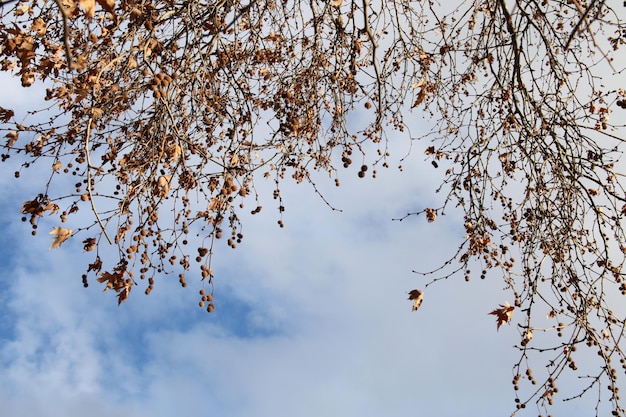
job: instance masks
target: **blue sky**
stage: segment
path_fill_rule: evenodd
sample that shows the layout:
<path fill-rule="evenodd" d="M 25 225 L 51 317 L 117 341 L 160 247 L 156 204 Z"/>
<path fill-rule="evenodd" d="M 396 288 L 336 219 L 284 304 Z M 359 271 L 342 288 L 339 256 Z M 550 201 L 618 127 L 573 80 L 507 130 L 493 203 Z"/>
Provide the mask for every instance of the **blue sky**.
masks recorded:
<path fill-rule="evenodd" d="M 83 289 L 80 277 L 89 258 L 83 252 L 81 242 L 69 240 L 58 250 L 48 251 L 53 221 L 42 222 L 40 235 L 31 237 L 29 224 L 20 222 L 20 206 L 38 187 L 27 176 L 16 182 L 9 163 L 3 164 L 0 233 L 0 416 L 81 417 L 123 417 L 219 416 L 292 417 L 465 416 L 504 417 L 514 410 L 511 366 L 519 359 L 512 347 L 519 339 L 517 328 L 505 325 L 497 332 L 494 318 L 486 313 L 511 298 L 497 275 L 464 283 L 462 275 L 428 288 L 422 308 L 413 313 L 406 292 L 423 286 L 425 281 L 410 271 L 433 269 L 453 253 L 465 232 L 454 210 L 430 225 L 422 216 L 399 222 L 390 219 L 436 204 L 436 171 L 416 148 L 401 172 L 393 168 L 380 171 L 377 179 L 358 180 L 355 170 L 342 171 L 339 189 L 331 180 L 319 178 L 318 188 L 341 213 L 331 211 L 307 184 L 283 186 L 285 229 L 278 228 L 270 194 L 265 194 L 267 210 L 256 216 L 244 218 L 245 238 L 235 251 L 222 246 L 216 255 L 216 311 L 210 315 L 198 307 L 199 278 L 188 276 L 188 288 L 181 289 L 175 275 L 159 278 L 150 297 L 135 291 L 129 301 L 118 307 L 113 293 L 104 293 L 92 277 L 89 288 Z M 570 384 L 566 383 L 552 415 L 593 416 L 595 392 L 575 403 L 559 404 Z M 25 101 L 24 91 L 2 97 L 1 107 Z M 407 143 L 392 143 L 392 158 L 405 156 Z M 539 411 L 532 406 L 516 415 L 537 416 Z"/>

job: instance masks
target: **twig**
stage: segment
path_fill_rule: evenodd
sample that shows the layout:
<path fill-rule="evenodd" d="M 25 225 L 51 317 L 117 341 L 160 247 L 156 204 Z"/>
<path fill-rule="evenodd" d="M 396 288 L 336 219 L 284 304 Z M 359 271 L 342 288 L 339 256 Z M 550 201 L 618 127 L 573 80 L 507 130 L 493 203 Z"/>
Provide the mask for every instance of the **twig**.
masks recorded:
<path fill-rule="evenodd" d="M 85 138 L 85 150 L 87 162 L 87 189 L 90 202 L 92 210 L 103 233 L 107 240 L 109 244 L 113 243 L 108 235 L 105 227 L 101 219 L 95 206 L 92 190 L 91 177 L 91 171 L 92 167 L 89 148 L 89 140 L 91 132 L 91 125 L 93 118 L 93 112 L 87 123 Z"/>
<path fill-rule="evenodd" d="M 55 0 L 56 3 L 61 13 L 63 20 L 63 35 L 64 45 L 68 63 L 68 68 L 72 69 L 76 68 L 76 64 L 73 59 L 72 54 L 71 47 L 69 41 L 69 36 L 68 29 L 69 25 L 68 20 L 69 17 L 67 11 L 64 7 L 61 0 Z"/>

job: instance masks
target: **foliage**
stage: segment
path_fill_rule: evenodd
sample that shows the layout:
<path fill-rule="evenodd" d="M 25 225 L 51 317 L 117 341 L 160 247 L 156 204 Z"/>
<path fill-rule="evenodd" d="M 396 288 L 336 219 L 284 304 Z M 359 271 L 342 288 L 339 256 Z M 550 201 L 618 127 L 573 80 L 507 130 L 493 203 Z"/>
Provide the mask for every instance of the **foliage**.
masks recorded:
<path fill-rule="evenodd" d="M 40 194 L 25 202 L 21 210 L 35 231 L 42 215 L 57 216 L 62 224 L 88 209 L 93 219 L 72 230 L 56 227 L 53 248 L 69 238 L 81 238 L 85 249 L 96 254 L 86 270 L 124 299 L 143 281 L 149 294 L 157 274 L 177 271 L 184 287 L 185 273 L 196 264 L 211 290 L 201 298 L 213 311 L 213 273 L 211 262 L 217 240 L 227 233 L 227 244 L 234 248 L 243 238 L 239 214 L 251 203 L 253 215 L 261 211 L 255 178 L 272 178 L 279 213 L 283 211 L 280 184 L 287 178 L 312 184 L 313 171 L 327 172 L 339 185 L 338 168 L 357 165 L 360 178 L 388 163 L 387 134 L 399 130 L 412 140 L 433 140 L 426 152 L 434 168 L 445 169 L 442 207 L 419 209 L 431 223 L 450 206 L 462 207 L 466 237 L 456 253 L 426 286 L 460 273 L 470 280 L 470 268 L 478 264 L 483 279 L 490 270 L 499 270 L 515 302 L 494 310 L 498 328 L 518 309 L 521 359 L 514 367 L 516 394 L 522 378 L 532 386 L 527 397 L 515 396 L 518 410 L 535 400 L 542 407 L 551 404 L 558 391 L 554 381 L 568 370 L 577 373 L 576 348 L 597 350 L 600 363 L 588 366 L 589 385 L 579 394 L 606 384 L 613 415 L 623 415 L 617 388 L 618 367 L 626 368 L 622 342 L 626 312 L 618 310 L 620 293 L 626 294 L 623 269 L 626 240 L 621 222 L 626 213 L 626 200 L 618 165 L 624 125 L 611 114 L 626 108 L 626 92 L 605 82 L 617 63 L 626 32 L 617 10 L 600 0 L 514 0 L 465 1 L 456 7 L 428 1 L 293 1 L 59 0 L 52 2 L 31 1 L 6 2 L 2 8 L 0 69 L 20 77 L 23 86 L 44 85 L 49 106 L 18 119 L 15 109 L 0 109 L 6 139 L 2 159 L 19 156 L 23 169 L 42 165 L 52 168 Z M 411 110 L 433 119 L 437 127 L 424 137 L 412 137 L 403 118 Z M 551 354 L 543 380 L 536 381 L 528 364 L 535 353 Z M 117 259 L 104 259 L 103 249 L 109 242 L 118 247 Z M 347 117 L 358 110 L 370 115 L 365 126 Z M 460 262 L 450 273 L 443 269 Z"/>

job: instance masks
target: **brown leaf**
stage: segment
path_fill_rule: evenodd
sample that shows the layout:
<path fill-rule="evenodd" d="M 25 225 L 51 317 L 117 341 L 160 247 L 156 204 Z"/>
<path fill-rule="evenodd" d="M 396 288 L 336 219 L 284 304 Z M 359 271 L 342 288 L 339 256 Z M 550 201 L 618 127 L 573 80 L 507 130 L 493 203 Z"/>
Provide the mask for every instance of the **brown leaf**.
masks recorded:
<path fill-rule="evenodd" d="M 48 233 L 55 236 L 51 245 L 49 249 L 57 248 L 72 235 L 73 230 L 60 227 L 55 227 L 54 230 Z"/>
<path fill-rule="evenodd" d="M 5 146 L 9 148 L 13 146 L 17 140 L 19 135 L 17 131 L 11 131 L 4 136 L 8 138 Z"/>
<path fill-rule="evenodd" d="M 46 29 L 47 30 L 45 21 L 41 18 L 35 18 L 33 22 L 30 30 L 37 33 L 35 34 L 38 36 L 42 36 L 46 33 Z"/>
<path fill-rule="evenodd" d="M 171 176 L 169 175 L 161 175 L 157 180 L 157 187 L 156 194 L 161 197 L 165 196 L 168 194 L 170 186 L 170 182 Z"/>
<path fill-rule="evenodd" d="M 418 106 L 424 102 L 427 96 L 427 91 L 426 86 L 423 86 L 418 93 L 416 99 L 411 108 L 414 108 Z"/>
<path fill-rule="evenodd" d="M 429 223 L 435 221 L 437 217 L 436 210 L 430 208 L 426 208 L 428 209 L 425 209 L 426 216 Z"/>
<path fill-rule="evenodd" d="M 45 211 L 49 211 L 49 215 L 53 215 L 57 213 L 59 211 L 59 207 L 57 204 L 53 203 L 50 203 L 46 205 L 44 209 Z"/>
<path fill-rule="evenodd" d="M 96 245 L 96 239 L 94 238 L 87 238 L 82 242 L 84 245 L 84 250 L 87 251 L 91 251 L 95 249 Z"/>
<path fill-rule="evenodd" d="M 412 311 L 415 311 L 419 309 L 423 300 L 423 295 L 424 295 L 423 291 L 422 291 L 416 289 L 412 290 L 408 293 L 409 295 L 408 300 L 413 300 L 413 304 Z"/>
<path fill-rule="evenodd" d="M 23 203 L 21 209 L 21 213 L 24 214 L 31 214 L 33 217 L 42 216 L 44 212 L 44 209 L 37 200 L 30 200 Z"/>
<path fill-rule="evenodd" d="M 496 309 L 489 313 L 491 315 L 497 315 L 497 330 L 504 323 L 510 323 L 512 318 L 515 307 L 508 304 L 506 301 L 504 305 L 499 305 L 502 308 Z"/>
<path fill-rule="evenodd" d="M 114 13 L 115 4 L 115 0 L 95 0 L 104 10 L 110 13 Z"/>
<path fill-rule="evenodd" d="M 130 286 L 126 286 L 123 290 L 119 292 L 118 297 L 118 305 L 119 305 L 128 298 L 129 294 L 130 294 L 131 288 Z"/>
<path fill-rule="evenodd" d="M 14 116 L 14 112 L 12 110 L 3 108 L 4 107 L 0 107 L 0 118 L 3 122 L 7 122 Z"/>

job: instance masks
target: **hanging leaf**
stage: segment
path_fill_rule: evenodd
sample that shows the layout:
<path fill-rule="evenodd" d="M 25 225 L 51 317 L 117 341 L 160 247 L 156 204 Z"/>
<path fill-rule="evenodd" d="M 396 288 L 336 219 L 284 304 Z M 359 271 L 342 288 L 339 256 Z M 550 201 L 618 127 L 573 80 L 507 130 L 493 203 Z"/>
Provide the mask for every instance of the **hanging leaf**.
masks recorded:
<path fill-rule="evenodd" d="M 504 305 L 500 305 L 501 308 L 496 309 L 489 313 L 491 315 L 497 315 L 497 330 L 504 323 L 510 323 L 513 315 L 514 310 L 514 306 L 509 305 L 506 301 Z"/>
<path fill-rule="evenodd" d="M 413 300 L 413 304 L 412 311 L 415 311 L 419 309 L 423 300 L 423 291 L 422 291 L 415 289 L 411 291 L 410 290 L 408 300 Z"/>
<path fill-rule="evenodd" d="M 113 0 L 95 0 L 104 10 L 110 13 L 114 13 L 115 5 L 115 1 Z"/>
<path fill-rule="evenodd" d="M 50 233 L 51 235 L 55 235 L 52 243 L 49 249 L 58 248 L 65 241 L 71 236 L 73 231 L 69 229 L 59 227 L 55 227 Z"/>
<path fill-rule="evenodd" d="M 85 15 L 89 18 L 93 18 L 95 14 L 95 0 L 79 0 L 79 3 L 81 7 L 85 10 Z"/>
<path fill-rule="evenodd" d="M 95 238 L 87 238 L 82 242 L 84 246 L 83 247 L 85 251 L 93 251 L 96 247 L 96 243 L 97 243 Z"/>

